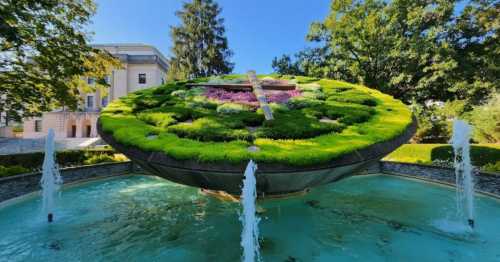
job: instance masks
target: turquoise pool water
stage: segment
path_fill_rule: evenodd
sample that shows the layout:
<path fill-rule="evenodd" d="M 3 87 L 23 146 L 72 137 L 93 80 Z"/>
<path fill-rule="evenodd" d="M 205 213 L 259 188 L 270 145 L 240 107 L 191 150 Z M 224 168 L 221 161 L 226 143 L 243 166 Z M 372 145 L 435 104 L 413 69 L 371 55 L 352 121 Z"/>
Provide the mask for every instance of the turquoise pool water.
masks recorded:
<path fill-rule="evenodd" d="M 48 225 L 41 213 L 41 197 L 29 197 L 0 208 L 0 261 L 239 261 L 241 256 L 240 241 L 241 226 L 238 218 L 239 204 L 220 201 L 198 193 L 197 189 L 175 184 L 155 177 L 139 176 L 130 176 L 82 184 L 63 191 L 55 213 L 55 223 Z M 306 196 L 277 200 L 266 200 L 258 204 L 266 211 L 260 215 L 261 254 L 265 261 L 500 261 L 500 201 L 482 196 L 476 198 L 477 227 L 475 233 L 469 234 L 453 223 L 455 208 L 454 203 L 455 191 L 450 188 L 384 175 L 375 175 L 352 178 L 316 189 Z"/>

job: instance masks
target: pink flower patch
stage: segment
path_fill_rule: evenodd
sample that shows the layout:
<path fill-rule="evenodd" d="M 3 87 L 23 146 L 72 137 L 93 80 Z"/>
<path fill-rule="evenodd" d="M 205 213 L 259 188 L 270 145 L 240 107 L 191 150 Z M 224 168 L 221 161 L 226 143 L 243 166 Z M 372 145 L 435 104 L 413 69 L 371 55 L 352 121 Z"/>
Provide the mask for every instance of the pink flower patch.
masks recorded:
<path fill-rule="evenodd" d="M 230 91 L 220 88 L 208 87 L 205 92 L 205 96 L 211 99 L 226 102 L 230 102 L 244 104 L 252 106 L 258 106 L 258 102 L 256 97 L 253 92 L 249 91 Z M 273 90 L 271 91 L 265 91 L 267 99 L 269 103 L 285 103 L 292 97 L 299 96 L 301 95 L 300 91 L 296 90 L 278 91 Z"/>

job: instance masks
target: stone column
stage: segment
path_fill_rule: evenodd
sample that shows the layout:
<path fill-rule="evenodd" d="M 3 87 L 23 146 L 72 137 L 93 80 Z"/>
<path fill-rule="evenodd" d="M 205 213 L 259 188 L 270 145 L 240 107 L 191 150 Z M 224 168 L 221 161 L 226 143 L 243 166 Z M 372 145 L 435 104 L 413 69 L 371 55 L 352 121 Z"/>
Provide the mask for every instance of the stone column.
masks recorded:
<path fill-rule="evenodd" d="M 90 121 L 91 123 L 91 137 L 96 137 L 98 136 L 97 131 L 97 122 L 98 114 L 93 114 Z"/>
<path fill-rule="evenodd" d="M 84 119 L 78 112 L 76 118 L 75 122 L 76 128 L 76 138 L 81 138 L 83 133 L 83 125 Z"/>

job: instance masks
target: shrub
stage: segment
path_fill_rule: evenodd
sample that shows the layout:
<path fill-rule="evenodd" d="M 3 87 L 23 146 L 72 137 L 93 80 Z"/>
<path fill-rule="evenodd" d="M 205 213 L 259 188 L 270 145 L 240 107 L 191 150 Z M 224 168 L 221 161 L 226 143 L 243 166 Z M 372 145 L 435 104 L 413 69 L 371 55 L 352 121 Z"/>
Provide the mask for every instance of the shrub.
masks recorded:
<path fill-rule="evenodd" d="M 303 93 L 302 91 L 302 96 L 305 98 L 320 100 L 324 100 L 326 97 L 324 93 L 320 91 L 304 91 Z"/>
<path fill-rule="evenodd" d="M 179 81 L 175 83 L 168 83 L 153 89 L 152 90 L 152 94 L 155 95 L 166 95 L 170 94 L 174 91 L 179 90 L 185 90 L 185 84 L 188 82 L 184 81 Z"/>
<path fill-rule="evenodd" d="M 316 82 L 321 79 L 313 77 L 300 76 L 296 76 L 295 79 L 296 80 L 298 84 L 307 84 L 311 83 Z"/>
<path fill-rule="evenodd" d="M 267 121 L 263 123 L 263 127 L 259 128 L 256 135 L 258 137 L 276 139 L 294 139 L 315 137 L 319 135 L 334 132 L 338 132 L 342 130 L 342 126 L 334 123 L 325 123 L 321 122 L 316 118 L 309 115 L 301 111 L 289 111 L 287 112 L 279 112 L 275 114 L 275 119 L 271 121 Z"/>
<path fill-rule="evenodd" d="M 195 109 L 199 108 L 203 108 L 207 109 L 214 110 L 218 107 L 218 103 L 214 101 L 210 101 L 207 97 L 203 96 L 193 96 L 187 103 L 186 101 L 186 106 L 189 108 Z"/>
<path fill-rule="evenodd" d="M 236 114 L 245 111 L 249 111 L 250 109 L 246 106 L 241 104 L 233 103 L 225 103 L 220 105 L 219 105 L 216 110 L 218 114 Z"/>
<path fill-rule="evenodd" d="M 289 111 L 289 109 L 286 104 L 276 103 L 269 103 L 269 105 L 272 111 L 275 112 L 280 112 Z"/>
<path fill-rule="evenodd" d="M 13 132 L 18 133 L 22 133 L 23 131 L 23 126 L 21 125 L 15 125 L 12 130 Z"/>
<path fill-rule="evenodd" d="M 104 154 L 100 154 L 102 155 L 96 155 L 92 156 L 85 160 L 84 159 L 84 164 L 86 165 L 90 165 L 95 164 L 107 162 L 115 162 L 113 156 L 108 155 Z"/>
<path fill-rule="evenodd" d="M 7 167 L 0 165 L 0 177 L 12 176 L 15 175 L 22 174 L 30 172 L 30 170 L 29 169 L 18 165 L 12 166 L 7 166 Z"/>
<path fill-rule="evenodd" d="M 206 91 L 206 88 L 204 87 L 192 87 L 194 88 L 190 88 L 186 93 L 187 97 L 192 97 L 199 96 L 203 95 Z"/>
<path fill-rule="evenodd" d="M 143 121 L 149 124 L 164 128 L 168 126 L 177 122 L 177 121 L 174 117 L 173 113 L 152 112 L 142 112 L 144 113 L 139 113 L 137 116 L 138 119 Z"/>
<path fill-rule="evenodd" d="M 322 91 L 321 86 L 319 84 L 315 83 L 311 84 L 307 84 L 299 85 L 297 87 L 300 91 L 305 92 L 318 92 Z"/>
<path fill-rule="evenodd" d="M 122 154 L 115 154 L 111 155 L 105 154 L 96 154 L 98 155 L 93 155 L 89 156 L 86 160 L 84 160 L 83 164 L 87 165 L 91 165 L 101 163 L 123 162 L 128 160 L 128 158 Z"/>
<path fill-rule="evenodd" d="M 180 137 L 194 139 L 202 141 L 217 141 L 246 140 L 251 140 L 252 137 L 249 131 L 244 129 L 233 129 L 229 127 L 225 122 L 224 124 L 223 118 L 211 117 L 205 117 L 197 119 L 191 123 L 181 123 L 168 127 L 168 131 L 176 134 Z M 234 128 L 238 128 L 235 125 Z"/>
<path fill-rule="evenodd" d="M 17 154 L 5 155 L 0 155 L 0 165 L 5 166 L 21 166 L 30 170 L 34 169 L 38 169 L 42 167 L 44 156 L 44 152 L 34 152 L 32 153 Z M 95 155 L 99 155 L 103 154 L 112 155 L 116 152 L 110 149 L 103 149 L 101 150 L 82 150 L 62 151 L 56 152 L 56 160 L 58 164 L 62 167 L 72 165 L 79 165 L 83 164 L 86 159 Z"/>
<path fill-rule="evenodd" d="M 498 161 L 494 163 L 489 163 L 481 167 L 481 170 L 489 172 L 500 172 L 500 161 Z"/>
<path fill-rule="evenodd" d="M 479 142 L 484 143 L 500 143 L 500 93 L 495 93 L 486 104 L 481 106 L 475 107 L 471 113 L 470 118 L 474 127 L 474 139 Z"/>
<path fill-rule="evenodd" d="M 400 162 L 429 164 L 437 164 L 441 165 L 444 163 L 452 163 L 454 158 L 453 149 L 451 145 L 443 144 L 405 144 L 384 158 L 384 160 Z M 500 158 L 500 146 L 491 144 L 472 144 L 470 151 L 471 161 L 474 166 L 492 168 L 496 166 L 498 161 Z"/>
<path fill-rule="evenodd" d="M 148 109 L 155 108 L 159 106 L 168 99 L 169 99 L 169 95 L 159 95 L 147 94 L 143 94 L 138 96 L 134 99 L 134 110 L 132 111 L 137 112 L 142 111 Z"/>
<path fill-rule="evenodd" d="M 293 109 L 302 109 L 308 107 L 314 107 L 322 104 L 324 102 L 319 100 L 303 97 L 292 97 L 287 103 L 288 108 Z"/>
<path fill-rule="evenodd" d="M 353 103 L 365 105 L 370 106 L 376 106 L 377 102 L 375 98 L 368 94 L 364 92 L 362 92 L 355 90 L 345 90 L 347 91 L 337 92 L 331 92 L 328 97 L 328 100 L 342 102 Z"/>
<path fill-rule="evenodd" d="M 188 91 L 184 90 L 180 89 L 182 90 L 177 90 L 172 92 L 171 95 L 175 97 L 178 97 L 183 99 L 183 98 L 187 97 L 187 92 Z"/>
<path fill-rule="evenodd" d="M 375 110 L 367 106 L 329 101 L 323 105 L 325 111 L 324 115 L 329 118 L 334 119 L 338 119 L 342 123 L 349 125 L 357 123 L 361 123 L 367 121 L 371 116 L 375 114 Z"/>
<path fill-rule="evenodd" d="M 415 106 L 415 109 L 418 121 L 418 128 L 415 135 L 412 139 L 412 142 L 425 144 L 428 143 L 446 143 L 450 140 L 451 134 L 446 118 L 439 114 L 438 113 L 439 109 L 434 106 L 430 107 L 425 110 L 420 106 Z"/>
<path fill-rule="evenodd" d="M 471 161 L 474 166 L 483 166 L 487 164 L 494 163 L 500 159 L 500 147 L 492 147 L 485 145 L 471 145 L 470 152 Z M 440 145 L 442 146 L 437 146 L 432 149 L 431 154 L 431 159 L 435 160 L 436 159 L 446 160 L 453 159 L 454 155 L 452 146 L 447 145 Z"/>

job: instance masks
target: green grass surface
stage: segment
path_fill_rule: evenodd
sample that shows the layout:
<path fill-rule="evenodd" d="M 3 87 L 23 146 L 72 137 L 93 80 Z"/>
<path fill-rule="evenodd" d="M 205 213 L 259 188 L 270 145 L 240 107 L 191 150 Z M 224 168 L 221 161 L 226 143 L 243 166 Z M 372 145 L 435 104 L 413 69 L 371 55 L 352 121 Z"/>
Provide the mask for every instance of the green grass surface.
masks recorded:
<path fill-rule="evenodd" d="M 238 163 L 253 159 L 258 162 L 276 162 L 298 166 L 307 166 L 328 162 L 342 155 L 400 135 L 411 122 L 411 112 L 403 103 L 378 91 L 358 85 L 332 80 L 286 76 L 281 78 L 296 81 L 302 91 L 313 94 L 293 99 L 286 104 L 272 105 L 275 117 L 273 121 L 264 121 L 262 112 L 235 105 L 225 105 L 219 101 L 209 100 L 202 96 L 199 89 L 190 90 L 185 87 L 186 82 L 169 83 L 163 86 L 135 92 L 112 103 L 101 112 L 101 122 L 104 131 L 113 135 L 116 140 L 124 145 L 137 147 L 149 151 L 160 151 L 176 159 L 194 159 L 204 162 L 227 162 Z M 256 152 L 250 152 L 246 149 L 252 145 L 258 146 L 260 150 Z M 223 79 L 236 79 L 243 76 L 227 76 Z M 207 81 L 205 77 L 194 82 Z M 330 121 L 320 121 L 326 118 Z"/>
<path fill-rule="evenodd" d="M 453 162 L 453 150 L 450 144 L 405 144 L 384 158 L 383 160 L 410 163 L 414 163 L 431 165 L 435 161 L 446 161 Z M 472 146 L 470 151 L 472 164 L 475 166 L 481 167 L 486 166 L 485 170 L 499 172 L 500 168 L 496 167 L 500 161 L 500 144 L 477 144 Z"/>

